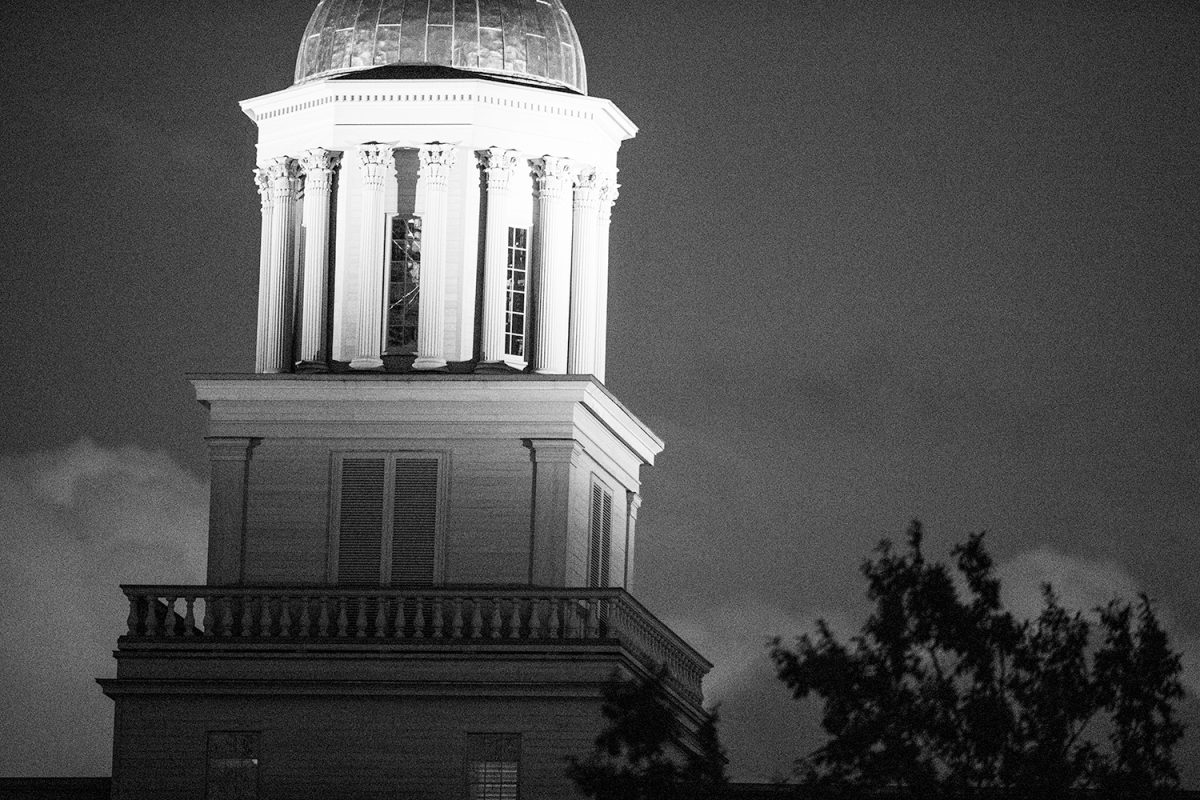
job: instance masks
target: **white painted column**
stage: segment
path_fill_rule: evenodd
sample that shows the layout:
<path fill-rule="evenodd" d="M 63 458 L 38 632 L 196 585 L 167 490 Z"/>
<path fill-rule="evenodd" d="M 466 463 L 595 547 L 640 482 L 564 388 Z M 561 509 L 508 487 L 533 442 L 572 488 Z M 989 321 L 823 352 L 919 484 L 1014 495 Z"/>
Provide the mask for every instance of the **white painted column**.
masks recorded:
<path fill-rule="evenodd" d="M 594 170 L 587 168 L 579 175 L 574 189 L 572 239 L 568 374 L 593 374 L 596 354 L 596 326 L 598 306 L 598 270 L 601 191 L 600 179 Z"/>
<path fill-rule="evenodd" d="M 358 149 L 361 177 L 361 205 L 360 209 L 358 342 L 356 354 L 350 365 L 351 369 L 368 370 L 382 368 L 383 334 L 383 311 L 385 303 L 385 217 L 384 206 L 386 181 L 395 177 L 395 162 L 392 146 L 372 142 L 361 145 Z"/>
<path fill-rule="evenodd" d="M 569 329 L 572 202 L 573 175 L 571 162 L 567 159 L 547 156 L 534 162 L 534 175 L 536 180 L 537 214 L 533 234 L 534 302 L 534 371 L 543 374 L 565 374 L 567 370 Z"/>
<path fill-rule="evenodd" d="M 255 168 L 254 179 L 260 195 L 261 224 L 260 229 L 260 275 L 258 295 L 258 305 L 255 372 L 260 373 L 266 372 L 263 344 L 267 340 L 266 327 L 268 316 L 267 311 L 270 244 L 273 206 L 270 188 L 270 181 L 265 169 Z"/>
<path fill-rule="evenodd" d="M 341 154 L 317 148 L 306 152 L 300 159 L 300 168 L 304 178 L 304 197 L 302 221 L 304 233 L 304 246 L 303 281 L 298 360 L 303 363 L 320 363 L 326 360 L 329 351 L 325 339 L 327 323 L 327 296 L 329 252 L 330 203 L 334 172 L 340 162 Z"/>
<path fill-rule="evenodd" d="M 619 185 L 616 180 L 616 171 L 600 176 L 600 199 L 598 211 L 598 249 L 596 269 L 597 278 L 595 332 L 595 353 L 592 373 L 601 383 L 605 381 L 609 263 L 609 240 L 612 208 L 618 196 Z"/>
<path fill-rule="evenodd" d="M 448 144 L 432 143 L 419 148 L 418 195 L 424 198 L 421 235 L 422 246 L 419 291 L 417 355 L 412 367 L 417 370 L 436 370 L 445 368 L 445 286 L 447 266 L 448 190 L 450 172 L 455 160 L 455 147 Z"/>
<path fill-rule="evenodd" d="M 508 212 L 512 180 L 518 161 L 515 151 L 493 148 L 483 152 L 479 158 L 486 177 L 486 220 L 483 301 L 481 328 L 481 363 L 487 365 L 507 365 L 517 369 L 524 369 L 524 359 L 506 355 L 505 330 L 506 324 L 508 230 Z"/>
<path fill-rule="evenodd" d="M 287 157 L 279 157 L 272 160 L 264 170 L 271 202 L 268 244 L 266 248 L 265 269 L 260 277 L 259 336 L 257 347 L 256 370 L 263 373 L 280 373 L 292 371 L 292 288 L 295 250 L 293 214 L 297 175 L 295 161 Z M 264 219 L 264 230 L 268 227 Z"/>

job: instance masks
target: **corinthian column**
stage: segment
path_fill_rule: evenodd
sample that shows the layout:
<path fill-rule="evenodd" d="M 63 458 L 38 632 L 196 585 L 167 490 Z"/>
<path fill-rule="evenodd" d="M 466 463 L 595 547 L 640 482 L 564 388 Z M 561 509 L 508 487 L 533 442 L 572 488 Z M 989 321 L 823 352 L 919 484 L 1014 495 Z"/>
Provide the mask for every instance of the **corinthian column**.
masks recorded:
<path fill-rule="evenodd" d="M 599 254 L 598 241 L 600 222 L 601 180 L 594 170 L 586 169 L 580 174 L 574 190 L 568 363 L 567 372 L 573 374 L 591 374 L 595 372 L 596 340 L 596 328 L 598 305 L 597 262 Z"/>
<path fill-rule="evenodd" d="M 600 177 L 600 199 L 598 213 L 597 256 L 596 271 L 597 279 L 595 330 L 595 353 L 592 373 L 601 383 L 605 381 L 609 259 L 609 243 L 611 212 L 618 195 L 619 185 L 616 181 L 616 172 L 615 170 Z"/>
<path fill-rule="evenodd" d="M 260 197 L 261 222 L 260 231 L 260 275 L 258 297 L 258 306 L 255 372 L 260 373 L 267 372 L 264 357 L 263 344 L 266 340 L 267 307 L 268 295 L 267 289 L 269 270 L 270 239 L 272 227 L 272 213 L 273 207 L 270 189 L 270 182 L 266 169 L 256 168 L 254 172 L 254 178 Z"/>
<path fill-rule="evenodd" d="M 260 277 L 259 319 L 256 364 L 256 371 L 264 373 L 290 372 L 292 366 L 291 311 L 294 247 L 293 211 L 296 191 L 296 162 L 287 156 L 271 160 L 262 172 L 265 176 L 270 205 L 269 211 L 264 201 L 263 233 L 268 233 L 264 264 Z"/>
<path fill-rule="evenodd" d="M 524 369 L 524 357 L 508 356 L 506 352 L 505 334 L 507 287 L 507 263 L 508 241 L 507 211 L 510 201 L 510 187 L 518 160 L 515 151 L 493 148 L 480 153 L 480 163 L 486 176 L 486 220 L 483 299 L 481 333 L 481 359 L 484 365 L 498 365 L 506 363 L 515 368 Z"/>
<path fill-rule="evenodd" d="M 385 254 L 384 209 L 385 186 L 387 181 L 394 178 L 394 155 L 391 146 L 371 142 L 360 146 L 358 150 L 361 176 L 361 208 L 360 212 L 358 345 L 357 352 L 350 365 L 352 369 L 379 369 L 382 365 L 381 353 L 383 349 L 384 265 Z"/>
<path fill-rule="evenodd" d="M 533 359 L 535 373 L 566 374 L 569 329 L 572 198 L 573 175 L 570 160 L 548 156 L 534 162 L 534 176 L 536 180 L 537 217 L 534 229 L 535 316 L 534 320 L 535 344 Z"/>
<path fill-rule="evenodd" d="M 421 235 L 422 247 L 419 291 L 417 355 L 412 368 L 419 370 L 435 370 L 446 368 L 444 341 L 445 283 L 447 264 L 448 189 L 450 172 L 454 162 L 455 152 L 453 145 L 434 143 L 420 147 L 419 158 L 418 194 L 424 198 Z"/>
<path fill-rule="evenodd" d="M 305 237 L 304 244 L 302 305 L 298 361 L 311 363 L 325 361 L 327 353 L 325 340 L 329 251 L 330 199 L 334 172 L 340 161 L 340 154 L 318 148 L 305 152 L 299 162 L 304 178 L 303 228 Z"/>

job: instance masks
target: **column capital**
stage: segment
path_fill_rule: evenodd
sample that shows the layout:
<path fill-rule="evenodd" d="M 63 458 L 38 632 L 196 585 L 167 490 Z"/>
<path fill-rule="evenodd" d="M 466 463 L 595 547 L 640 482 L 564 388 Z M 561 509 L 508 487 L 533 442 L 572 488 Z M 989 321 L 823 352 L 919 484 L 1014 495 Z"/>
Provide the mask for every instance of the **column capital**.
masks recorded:
<path fill-rule="evenodd" d="M 538 196 L 554 199 L 568 196 L 573 186 L 575 178 L 575 168 L 571 159 L 549 156 L 545 156 L 532 162 L 532 174 L 535 179 Z"/>
<path fill-rule="evenodd" d="M 535 463 L 568 463 L 577 465 L 584 451 L 583 445 L 573 439 L 529 439 L 524 442 L 531 452 L 531 460 Z"/>
<path fill-rule="evenodd" d="M 605 210 L 611 212 L 612 207 L 618 198 L 620 185 L 617 181 L 617 172 L 615 169 L 597 172 L 597 179 L 601 204 Z"/>
<path fill-rule="evenodd" d="M 373 189 L 382 189 L 387 177 L 394 172 L 395 159 L 393 146 L 376 142 L 367 142 L 358 147 L 359 163 L 362 169 L 364 186 Z"/>
<path fill-rule="evenodd" d="M 487 191 L 503 191 L 508 189 L 519 162 L 517 151 L 500 148 L 491 148 L 477 152 L 480 166 L 487 178 Z"/>
<path fill-rule="evenodd" d="M 604 177 L 592 167 L 585 167 L 575 176 L 574 197 L 574 204 L 576 208 L 586 208 L 590 207 L 599 208 L 604 199 Z"/>
<path fill-rule="evenodd" d="M 423 145 L 419 150 L 420 176 L 424 179 L 434 183 L 445 184 L 449 178 L 449 173 L 456 160 L 456 150 L 455 145 L 435 142 Z"/>
<path fill-rule="evenodd" d="M 255 168 L 253 172 L 255 184 L 260 196 L 261 207 L 264 212 L 268 210 L 271 206 L 272 201 L 270 179 L 266 170 L 262 168 Z"/>
<path fill-rule="evenodd" d="M 314 148 L 303 153 L 299 160 L 299 169 L 309 184 L 316 188 L 315 184 L 321 183 L 322 189 L 340 164 L 342 156 L 340 152 L 327 150 L 322 148 Z"/>
<path fill-rule="evenodd" d="M 295 160 L 287 156 L 281 156 L 270 160 L 262 169 L 266 176 L 267 182 L 271 190 L 275 193 L 285 192 L 290 193 L 294 188 L 294 182 L 298 176 L 297 164 Z"/>
<path fill-rule="evenodd" d="M 205 440 L 209 451 L 210 461 L 245 461 L 249 460 L 252 450 L 262 439 L 245 437 L 221 437 L 207 436 Z"/>

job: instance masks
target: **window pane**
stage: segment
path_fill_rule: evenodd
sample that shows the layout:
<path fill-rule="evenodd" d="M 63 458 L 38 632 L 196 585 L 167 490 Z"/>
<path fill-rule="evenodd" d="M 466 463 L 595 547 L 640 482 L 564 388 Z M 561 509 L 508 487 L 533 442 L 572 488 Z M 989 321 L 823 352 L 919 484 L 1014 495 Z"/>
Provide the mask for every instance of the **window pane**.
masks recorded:
<path fill-rule="evenodd" d="M 506 314 L 505 321 L 505 354 L 524 358 L 525 330 L 525 302 L 527 287 L 527 249 L 526 245 L 527 229 L 510 227 L 508 231 Z"/>
<path fill-rule="evenodd" d="M 254 800 L 258 797 L 259 733 L 242 731 L 210 731 L 207 736 L 207 751 L 206 800 Z"/>
<path fill-rule="evenodd" d="M 519 789 L 520 734 L 468 734 L 468 750 L 467 771 L 468 797 L 472 800 L 517 800 Z"/>
<path fill-rule="evenodd" d="M 385 352 L 389 354 L 415 354 L 417 349 L 421 247 L 421 222 L 419 218 L 393 217 L 390 238 L 389 262 L 388 297 Z"/>

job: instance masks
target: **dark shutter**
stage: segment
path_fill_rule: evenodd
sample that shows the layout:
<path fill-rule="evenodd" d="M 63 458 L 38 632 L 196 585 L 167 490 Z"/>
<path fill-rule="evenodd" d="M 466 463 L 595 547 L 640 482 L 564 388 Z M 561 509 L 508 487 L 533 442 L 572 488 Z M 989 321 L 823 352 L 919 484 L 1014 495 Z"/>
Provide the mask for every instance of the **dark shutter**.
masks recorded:
<path fill-rule="evenodd" d="M 612 494 L 603 491 L 603 505 L 601 527 L 601 554 L 600 579 L 599 586 L 606 587 L 610 585 L 611 543 L 612 527 Z"/>
<path fill-rule="evenodd" d="M 426 586 L 433 584 L 435 575 L 435 549 L 438 461 L 430 459 L 397 459 L 395 463 L 395 489 L 393 510 L 391 575 L 393 585 Z"/>
<path fill-rule="evenodd" d="M 599 586 L 601 574 L 600 570 L 601 530 L 604 493 L 600 486 L 592 484 L 591 507 L 589 517 L 588 548 L 588 564 L 587 585 L 591 587 Z"/>
<path fill-rule="evenodd" d="M 344 458 L 342 462 L 340 496 L 338 554 L 338 582 L 342 584 L 363 585 L 379 585 L 381 581 L 381 550 L 384 513 L 384 482 L 385 462 L 384 458 Z"/>

